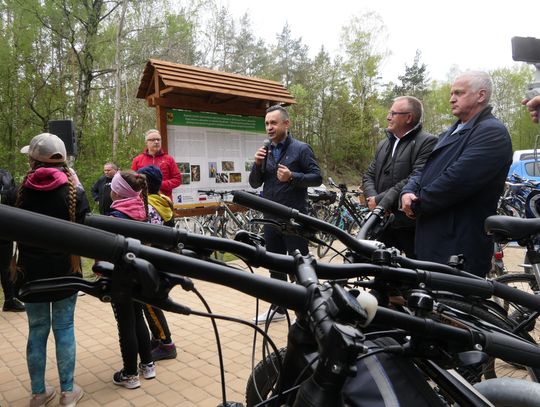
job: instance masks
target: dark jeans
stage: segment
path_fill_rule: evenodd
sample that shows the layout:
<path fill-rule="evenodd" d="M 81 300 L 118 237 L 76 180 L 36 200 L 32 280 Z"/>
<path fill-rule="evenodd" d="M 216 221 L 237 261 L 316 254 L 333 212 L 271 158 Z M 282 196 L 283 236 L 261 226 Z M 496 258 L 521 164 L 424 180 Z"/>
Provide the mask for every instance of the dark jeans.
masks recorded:
<path fill-rule="evenodd" d="M 0 280 L 2 288 L 4 293 L 4 297 L 5 301 L 13 299 L 14 295 L 14 290 L 13 285 L 10 274 L 10 265 L 13 253 L 13 243 L 11 242 L 0 241 Z"/>
<path fill-rule="evenodd" d="M 416 259 L 414 242 L 415 240 L 415 228 L 399 228 L 393 229 L 388 227 L 383 233 L 379 240 L 387 246 L 385 247 L 394 247 L 405 253 L 408 258 Z"/>
<path fill-rule="evenodd" d="M 111 303 L 118 326 L 119 341 L 123 363 L 123 370 L 125 375 L 134 375 L 138 373 L 137 358 L 139 354 L 142 363 L 147 364 L 152 362 L 150 339 L 148 329 L 143 316 L 143 305 L 134 301 L 129 301 L 120 303 Z"/>
<path fill-rule="evenodd" d="M 279 230 L 266 224 L 264 227 L 264 238 L 266 242 L 266 249 L 271 252 L 282 254 L 292 254 L 297 248 L 303 256 L 308 254 L 308 241 L 301 237 L 294 235 L 288 235 L 284 234 Z M 276 270 L 270 270 L 270 277 L 282 280 L 287 281 L 287 275 Z M 279 306 L 277 312 L 284 313 L 284 309 Z M 271 305 L 274 309 L 277 306 Z"/>

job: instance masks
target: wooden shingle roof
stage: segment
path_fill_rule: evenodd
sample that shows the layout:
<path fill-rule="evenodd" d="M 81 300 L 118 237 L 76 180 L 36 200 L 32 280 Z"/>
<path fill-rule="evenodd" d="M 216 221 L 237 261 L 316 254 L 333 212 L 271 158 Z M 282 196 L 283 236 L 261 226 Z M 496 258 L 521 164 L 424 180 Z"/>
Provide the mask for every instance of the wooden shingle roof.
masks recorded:
<path fill-rule="evenodd" d="M 146 99 L 150 107 L 158 105 L 164 107 L 191 110 L 255 116 L 264 116 L 266 108 L 275 104 L 280 104 L 285 106 L 297 103 L 284 86 L 278 82 L 250 77 L 153 59 L 150 59 L 146 64 L 137 94 L 137 98 Z"/>

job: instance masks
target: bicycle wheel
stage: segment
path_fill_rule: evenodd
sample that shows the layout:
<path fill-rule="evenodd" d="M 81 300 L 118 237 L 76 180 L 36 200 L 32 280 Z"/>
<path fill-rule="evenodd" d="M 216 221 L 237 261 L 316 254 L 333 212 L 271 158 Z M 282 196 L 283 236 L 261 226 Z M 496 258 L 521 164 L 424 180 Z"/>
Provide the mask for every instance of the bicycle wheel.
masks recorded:
<path fill-rule="evenodd" d="M 246 387 L 246 407 L 252 407 L 267 399 L 272 391 L 279 377 L 278 364 L 278 359 L 275 353 L 273 351 L 271 354 L 257 364 L 249 377 Z M 279 355 L 282 361 L 285 359 L 286 348 L 279 349 Z"/>
<path fill-rule="evenodd" d="M 320 233 L 318 237 L 325 244 L 319 244 L 317 248 L 317 253 L 319 258 L 324 257 L 328 252 L 331 246 L 335 239 L 333 235 L 325 233 Z M 328 222 L 332 224 L 337 226 L 340 219 L 339 214 L 333 214 Z"/>
<path fill-rule="evenodd" d="M 175 228 L 185 229 L 189 232 L 199 234 L 204 234 L 204 229 L 203 227 L 197 219 L 193 217 L 185 217 L 181 218 L 178 218 L 175 222 Z"/>
<path fill-rule="evenodd" d="M 539 291 L 538 284 L 533 274 L 528 274 L 523 273 L 519 274 L 507 274 L 495 279 L 498 282 L 528 293 L 535 293 Z M 509 318 L 513 320 L 517 323 L 524 321 L 527 317 L 531 315 L 531 311 L 525 307 L 502 299 L 498 299 L 498 303 L 507 311 Z M 531 321 L 530 325 L 526 327 L 536 341 L 540 338 L 540 332 L 536 332 L 535 325 L 535 321 Z"/>
<path fill-rule="evenodd" d="M 472 384 L 479 382 L 482 378 L 489 379 L 499 377 L 530 378 L 533 382 L 539 376 L 540 372 L 535 369 L 526 369 L 522 366 L 510 364 L 500 359 L 491 358 L 480 366 L 474 367 L 470 366 L 466 367 L 460 367 L 455 369 Z M 488 305 L 488 303 L 476 304 L 469 302 L 464 299 L 452 298 L 438 298 L 437 301 L 466 314 L 508 331 L 512 331 L 512 328 L 517 325 L 509 318 L 506 318 L 493 308 Z M 534 342 L 533 338 L 525 332 L 518 335 L 529 341 Z"/>

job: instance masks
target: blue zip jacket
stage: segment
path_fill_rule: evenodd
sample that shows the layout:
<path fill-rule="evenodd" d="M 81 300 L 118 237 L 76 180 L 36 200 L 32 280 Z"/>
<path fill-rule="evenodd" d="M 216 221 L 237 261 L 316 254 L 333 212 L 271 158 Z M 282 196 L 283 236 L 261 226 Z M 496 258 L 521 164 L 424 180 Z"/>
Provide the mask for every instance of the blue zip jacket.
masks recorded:
<path fill-rule="evenodd" d="M 283 144 L 283 149 L 279 158 L 276 160 L 272 152 L 273 146 L 270 146 L 267 157 L 265 161 L 265 168 L 253 164 L 249 177 L 250 187 L 257 188 L 264 184 L 263 189 L 263 197 L 273 201 L 298 210 L 303 213 L 307 213 L 307 188 L 321 185 L 322 178 L 319 166 L 315 159 L 313 151 L 309 145 L 295 139 L 289 134 Z M 286 165 L 292 173 L 292 180 L 288 182 L 280 182 L 277 177 L 277 172 L 278 164 Z M 265 214 L 266 219 L 272 217 Z"/>

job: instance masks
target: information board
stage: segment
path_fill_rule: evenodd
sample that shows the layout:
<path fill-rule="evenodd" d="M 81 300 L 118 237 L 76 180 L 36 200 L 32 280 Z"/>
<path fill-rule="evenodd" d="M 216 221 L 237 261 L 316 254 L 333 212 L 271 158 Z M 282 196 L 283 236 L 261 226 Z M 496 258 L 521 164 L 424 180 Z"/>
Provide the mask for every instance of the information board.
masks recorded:
<path fill-rule="evenodd" d="M 199 189 L 230 190 L 254 190 L 249 186 L 248 179 L 249 173 L 253 164 L 253 158 L 256 150 L 261 147 L 266 136 L 263 117 L 244 116 L 197 112 L 169 109 L 167 114 L 168 153 L 174 158 L 183 177 L 183 182 L 181 186 L 173 190 L 173 198 L 176 203 L 190 203 L 213 199 L 197 192 Z"/>

